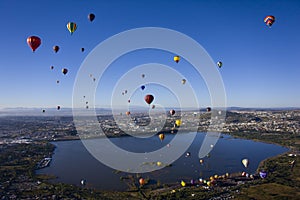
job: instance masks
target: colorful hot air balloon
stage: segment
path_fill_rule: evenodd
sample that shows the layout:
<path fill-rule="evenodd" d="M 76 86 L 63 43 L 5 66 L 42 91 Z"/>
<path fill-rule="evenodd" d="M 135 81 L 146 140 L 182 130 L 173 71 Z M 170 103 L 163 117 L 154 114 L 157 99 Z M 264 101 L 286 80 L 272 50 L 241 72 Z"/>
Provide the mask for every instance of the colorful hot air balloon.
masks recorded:
<path fill-rule="evenodd" d="M 32 50 L 34 53 L 35 51 L 41 44 L 41 39 L 39 37 L 35 36 L 31 36 L 27 38 L 27 43 Z"/>
<path fill-rule="evenodd" d="M 264 19 L 264 23 L 265 22 L 267 26 L 271 27 L 272 25 L 275 21 L 275 17 L 270 15 L 268 17 L 267 15 Z"/>
<path fill-rule="evenodd" d="M 159 138 L 162 142 L 164 140 L 165 136 L 162 132 L 160 135 L 159 133 Z"/>
<path fill-rule="evenodd" d="M 175 109 L 174 111 L 173 109 L 169 111 L 171 115 L 174 115 L 175 113 Z"/>
<path fill-rule="evenodd" d="M 153 101 L 154 100 L 154 96 L 149 94 L 145 96 L 144 99 L 146 103 L 150 105 Z"/>
<path fill-rule="evenodd" d="M 130 115 L 131 114 L 129 110 L 128 112 L 127 110 L 126 115 Z"/>
<path fill-rule="evenodd" d="M 217 63 L 218 67 L 221 68 L 222 66 L 222 62 L 220 61 L 218 62 Z"/>
<path fill-rule="evenodd" d="M 95 19 L 95 15 L 92 13 L 91 12 L 88 16 L 88 18 L 91 22 Z"/>
<path fill-rule="evenodd" d="M 53 49 L 56 54 L 59 50 L 60 49 L 59 46 L 53 46 Z"/>
<path fill-rule="evenodd" d="M 181 186 L 184 187 L 186 186 L 186 184 L 182 179 L 181 184 Z"/>
<path fill-rule="evenodd" d="M 244 159 L 242 159 L 242 164 L 247 168 L 249 164 L 249 160 L 246 158 Z"/>
<path fill-rule="evenodd" d="M 78 28 L 77 27 L 76 23 L 72 22 L 70 22 L 67 24 L 67 28 L 71 34 L 72 36 L 73 32 L 76 32 L 74 31 Z"/>
<path fill-rule="evenodd" d="M 144 185 L 145 183 L 145 179 L 141 178 L 139 180 L 140 185 Z"/>
<path fill-rule="evenodd" d="M 182 79 L 181 83 L 184 84 L 186 83 L 186 79 Z"/>
<path fill-rule="evenodd" d="M 180 56 L 174 56 L 174 58 L 173 58 L 176 63 L 178 63 L 180 60 Z"/>
<path fill-rule="evenodd" d="M 68 72 L 68 69 L 64 68 L 63 67 L 62 72 L 65 76 Z"/>

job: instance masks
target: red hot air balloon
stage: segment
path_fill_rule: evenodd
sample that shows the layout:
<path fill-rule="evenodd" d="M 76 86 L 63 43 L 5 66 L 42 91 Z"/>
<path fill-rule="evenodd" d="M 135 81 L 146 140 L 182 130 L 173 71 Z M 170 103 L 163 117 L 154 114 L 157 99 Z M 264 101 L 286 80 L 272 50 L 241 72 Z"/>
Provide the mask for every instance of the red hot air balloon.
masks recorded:
<path fill-rule="evenodd" d="M 56 54 L 59 50 L 60 49 L 59 46 L 54 46 L 53 49 Z"/>
<path fill-rule="evenodd" d="M 39 47 L 41 43 L 41 39 L 39 37 L 35 36 L 31 36 L 27 38 L 27 42 L 29 46 L 32 50 L 33 52 Z"/>
<path fill-rule="evenodd" d="M 150 105 L 153 101 L 154 100 L 154 96 L 149 94 L 145 96 L 144 99 L 146 102 L 147 103 Z"/>

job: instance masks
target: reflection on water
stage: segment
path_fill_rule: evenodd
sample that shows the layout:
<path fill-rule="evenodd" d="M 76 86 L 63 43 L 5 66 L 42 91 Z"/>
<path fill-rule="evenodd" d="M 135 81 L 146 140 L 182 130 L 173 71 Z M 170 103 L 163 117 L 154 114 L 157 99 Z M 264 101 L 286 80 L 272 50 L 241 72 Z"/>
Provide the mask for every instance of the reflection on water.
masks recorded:
<path fill-rule="evenodd" d="M 250 173 L 255 173 L 259 163 L 265 159 L 283 153 L 289 149 L 280 146 L 247 140 L 239 139 L 235 139 L 226 135 L 218 140 L 218 142 L 208 156 L 202 159 L 203 163 L 199 163 L 198 152 L 206 133 L 198 133 L 194 141 L 188 150 L 191 156 L 186 156 L 186 152 L 177 160 L 173 163 L 171 167 L 166 167 L 160 170 L 142 174 L 142 176 L 162 183 L 178 182 L 182 179 L 191 180 L 189 179 L 207 178 L 215 174 L 222 174 L 243 171 Z M 123 190 L 127 189 L 126 184 L 120 180 L 120 177 L 129 174 L 124 172 L 118 173 L 114 170 L 104 165 L 94 158 L 86 149 L 79 139 L 74 141 L 68 141 L 54 142 L 56 147 L 50 167 L 45 168 L 37 171 L 37 173 L 50 174 L 57 176 L 57 181 L 79 185 L 81 180 L 85 179 L 88 186 L 106 190 Z M 168 144 L 174 136 L 172 135 L 165 135 L 165 139 L 162 142 L 158 137 L 142 138 L 129 137 L 111 138 L 112 142 L 123 149 L 134 152 L 147 152 L 159 149 Z M 249 159 L 250 163 L 247 170 L 240 161 L 245 157 Z M 186 134 L 178 135 L 184 144 Z M 169 150 L 172 151 L 173 146 L 169 146 Z"/>

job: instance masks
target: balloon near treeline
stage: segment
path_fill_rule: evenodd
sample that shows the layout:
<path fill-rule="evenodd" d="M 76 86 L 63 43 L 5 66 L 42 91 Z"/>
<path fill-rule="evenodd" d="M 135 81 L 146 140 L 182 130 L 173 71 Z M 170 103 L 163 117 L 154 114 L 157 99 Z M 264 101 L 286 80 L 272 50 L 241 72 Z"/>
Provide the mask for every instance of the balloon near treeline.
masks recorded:
<path fill-rule="evenodd" d="M 27 38 L 27 43 L 32 50 L 34 53 L 35 51 L 41 44 L 41 39 L 39 37 L 35 36 L 31 36 Z"/>

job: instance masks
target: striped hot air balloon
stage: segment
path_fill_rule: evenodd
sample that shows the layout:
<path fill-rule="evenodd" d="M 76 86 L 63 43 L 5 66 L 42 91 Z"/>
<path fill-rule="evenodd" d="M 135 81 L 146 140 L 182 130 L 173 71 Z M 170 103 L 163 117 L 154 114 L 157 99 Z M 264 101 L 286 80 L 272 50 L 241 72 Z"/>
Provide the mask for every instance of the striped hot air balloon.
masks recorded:
<path fill-rule="evenodd" d="M 271 27 L 272 25 L 275 21 L 275 17 L 270 15 L 268 17 L 267 15 L 264 19 L 264 23 L 265 22 L 267 26 Z"/>
<path fill-rule="evenodd" d="M 72 22 L 70 22 L 67 24 L 67 28 L 71 34 L 72 36 L 73 32 L 76 32 L 74 31 L 78 28 L 77 27 L 76 23 Z"/>

